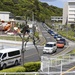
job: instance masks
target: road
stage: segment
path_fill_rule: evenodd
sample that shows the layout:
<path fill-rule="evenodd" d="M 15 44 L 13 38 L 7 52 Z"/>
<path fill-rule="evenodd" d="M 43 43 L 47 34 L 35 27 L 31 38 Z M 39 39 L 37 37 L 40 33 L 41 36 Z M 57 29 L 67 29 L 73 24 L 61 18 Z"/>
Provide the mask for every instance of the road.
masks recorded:
<path fill-rule="evenodd" d="M 28 43 L 26 47 L 25 56 L 24 58 L 26 59 L 23 61 L 28 62 L 35 61 L 39 61 L 39 59 L 36 48 L 35 49 L 34 45 L 31 44 L 33 43 Z M 42 25 L 42 23 L 38 23 L 39 27 L 39 31 L 40 30 L 42 34 L 45 38 L 47 42 L 52 41 L 56 41 L 45 29 Z M 40 55 L 40 57 L 43 56 L 53 56 L 59 53 L 65 49 L 67 47 L 65 47 L 62 49 L 57 49 L 57 52 L 53 54 L 43 54 L 43 46 L 37 45 Z M 21 49 L 21 41 L 18 45 L 15 40 L 15 43 L 11 42 L 11 41 L 7 43 L 6 44 L 4 40 L 4 42 L 0 41 L 2 45 L 3 44 L 6 46 L 4 47 L 20 47 Z M 11 43 L 11 44 L 10 45 L 10 43 Z M 12 45 L 13 45 L 14 46 L 12 46 Z"/>
<path fill-rule="evenodd" d="M 45 55 L 49 57 L 50 56 L 50 57 L 57 57 L 61 55 L 64 55 L 72 50 L 75 49 L 75 46 L 74 45 L 75 45 L 75 42 L 71 41 L 70 40 L 66 39 L 68 42 L 67 46 L 66 45 L 64 49 L 57 49 L 57 52 L 53 54 L 51 56 L 50 55 Z M 68 61 L 66 65 L 62 66 L 62 71 L 65 71 L 66 72 L 74 71 L 75 70 L 75 62 L 73 62 L 69 64 Z M 52 38 L 52 36 L 48 35 L 48 33 L 46 33 L 46 31 L 43 30 L 42 32 L 44 36 L 47 36 L 47 37 L 45 37 L 47 40 L 46 41 L 56 41 Z M 55 72 L 58 72 L 58 71 L 61 72 L 61 67 L 59 68 L 59 67 L 55 67 L 53 68 L 51 67 L 49 68 L 49 72 L 54 72 L 55 71 Z M 46 70 L 43 71 L 48 72 L 47 68 Z M 64 73 L 62 72 L 63 75 L 67 75 Z M 41 31 L 43 28 L 41 27 Z M 72 74 L 69 74 L 69 75 L 72 75 Z M 50 36 L 50 37 L 49 36 Z M 66 48 L 67 47 L 67 48 Z M 66 59 L 67 60 L 67 59 Z M 74 74 L 73 74 L 74 75 Z"/>

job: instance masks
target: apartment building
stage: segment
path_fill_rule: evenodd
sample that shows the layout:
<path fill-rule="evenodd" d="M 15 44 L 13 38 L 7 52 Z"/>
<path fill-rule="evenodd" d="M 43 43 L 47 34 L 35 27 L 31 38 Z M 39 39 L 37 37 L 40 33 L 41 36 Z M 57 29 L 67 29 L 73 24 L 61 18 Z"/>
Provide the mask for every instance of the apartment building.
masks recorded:
<path fill-rule="evenodd" d="M 51 16 L 51 21 L 56 22 L 62 22 L 62 16 Z"/>
<path fill-rule="evenodd" d="M 68 2 L 64 3 L 63 12 L 63 22 L 61 23 L 65 24 L 67 23 L 70 24 L 75 23 L 75 0 L 69 0 Z"/>

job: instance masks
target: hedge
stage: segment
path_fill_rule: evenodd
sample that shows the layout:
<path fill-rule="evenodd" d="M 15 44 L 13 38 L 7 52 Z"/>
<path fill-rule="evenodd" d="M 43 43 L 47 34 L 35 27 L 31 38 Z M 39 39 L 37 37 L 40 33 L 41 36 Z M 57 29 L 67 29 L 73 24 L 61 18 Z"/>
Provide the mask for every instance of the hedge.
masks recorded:
<path fill-rule="evenodd" d="M 19 66 L 11 68 L 1 70 L 0 72 L 37 72 L 40 68 L 40 62 L 27 62 L 29 63 L 25 63 L 23 67 L 21 66 Z"/>
<path fill-rule="evenodd" d="M 25 69 L 26 67 L 26 72 L 37 72 L 40 68 L 40 62 L 29 62 L 25 64 L 24 65 Z"/>
<path fill-rule="evenodd" d="M 75 41 L 75 37 L 74 37 L 72 32 L 69 32 L 69 33 L 62 31 L 64 32 L 58 32 L 59 34 L 63 36 L 72 41 Z"/>
<path fill-rule="evenodd" d="M 15 67 L 6 69 L 1 70 L 0 72 L 25 72 L 26 71 L 24 67 L 20 66 L 17 66 L 19 67 Z"/>

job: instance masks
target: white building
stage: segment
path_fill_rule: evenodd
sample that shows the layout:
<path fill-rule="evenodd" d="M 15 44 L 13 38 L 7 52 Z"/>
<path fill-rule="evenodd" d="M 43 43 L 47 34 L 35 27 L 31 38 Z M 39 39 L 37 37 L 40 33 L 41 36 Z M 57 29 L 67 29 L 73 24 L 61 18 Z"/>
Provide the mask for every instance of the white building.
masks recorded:
<path fill-rule="evenodd" d="M 71 0 L 69 1 L 65 3 L 64 2 L 63 13 L 63 24 L 67 24 L 66 23 L 70 24 L 75 23 L 75 0 Z"/>
<path fill-rule="evenodd" d="M 55 22 L 56 21 L 60 21 L 58 22 L 62 21 L 62 16 L 51 16 L 51 21 Z"/>
<path fill-rule="evenodd" d="M 12 13 L 10 12 L 0 11 L 0 20 L 3 21 L 12 21 L 10 20 L 14 19 L 14 17 Z"/>

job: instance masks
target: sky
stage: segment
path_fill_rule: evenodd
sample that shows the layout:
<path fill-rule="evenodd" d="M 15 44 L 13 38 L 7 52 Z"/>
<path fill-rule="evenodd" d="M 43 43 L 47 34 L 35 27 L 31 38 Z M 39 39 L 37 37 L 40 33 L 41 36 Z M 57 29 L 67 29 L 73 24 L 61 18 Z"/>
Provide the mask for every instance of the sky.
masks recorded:
<path fill-rule="evenodd" d="M 39 1 L 48 3 L 50 5 L 56 6 L 60 8 L 63 8 L 63 6 L 65 2 L 69 1 L 70 0 L 39 0 Z"/>

